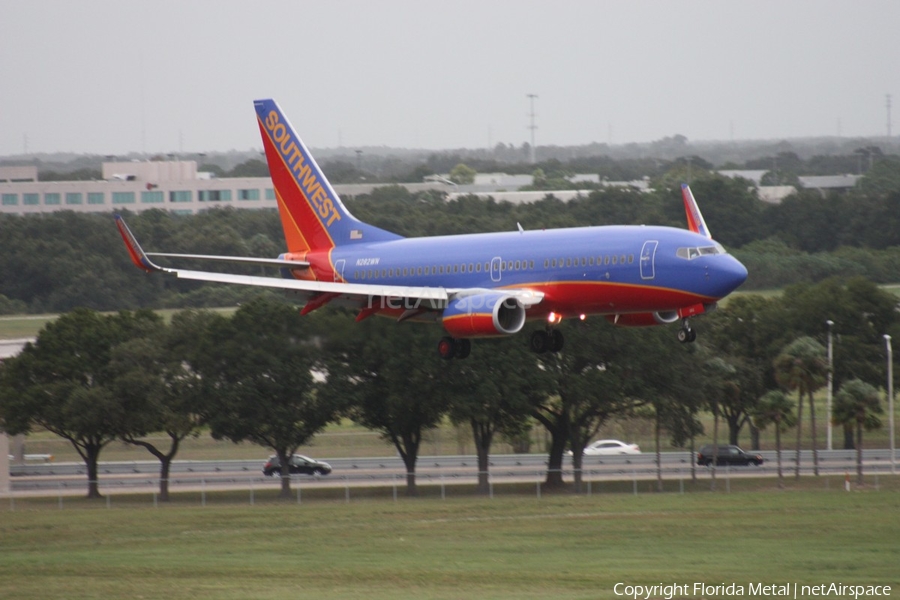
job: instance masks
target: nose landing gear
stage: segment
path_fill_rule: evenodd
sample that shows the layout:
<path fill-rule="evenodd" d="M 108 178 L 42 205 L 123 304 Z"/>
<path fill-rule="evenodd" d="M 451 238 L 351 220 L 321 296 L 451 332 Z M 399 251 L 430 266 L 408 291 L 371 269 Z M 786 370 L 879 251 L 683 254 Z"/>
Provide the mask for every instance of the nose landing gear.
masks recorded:
<path fill-rule="evenodd" d="M 690 327 L 690 323 L 688 319 L 683 319 L 681 328 L 678 332 L 677 337 L 680 343 L 693 343 L 696 339 L 696 332 Z"/>

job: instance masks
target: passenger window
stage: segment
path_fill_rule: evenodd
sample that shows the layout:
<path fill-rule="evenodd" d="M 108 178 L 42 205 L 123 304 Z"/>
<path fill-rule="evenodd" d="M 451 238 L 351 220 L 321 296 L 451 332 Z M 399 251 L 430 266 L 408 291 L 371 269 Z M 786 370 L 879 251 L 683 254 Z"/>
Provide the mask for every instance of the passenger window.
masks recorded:
<path fill-rule="evenodd" d="M 534 268 L 534 261 L 532 260 L 533 261 L 529 261 L 529 268 L 533 270 Z"/>
<path fill-rule="evenodd" d="M 607 254 L 604 258 L 604 265 L 609 265 L 610 263 L 610 258 Z"/>
<path fill-rule="evenodd" d="M 617 263 L 617 257 L 618 256 L 614 255 L 612 257 L 612 265 L 616 265 Z"/>

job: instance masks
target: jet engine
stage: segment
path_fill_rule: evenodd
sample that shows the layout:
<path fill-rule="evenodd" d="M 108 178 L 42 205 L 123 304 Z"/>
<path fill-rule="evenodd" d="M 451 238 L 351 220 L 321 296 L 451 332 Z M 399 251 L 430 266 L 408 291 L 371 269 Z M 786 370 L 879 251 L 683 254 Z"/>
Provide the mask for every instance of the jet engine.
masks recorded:
<path fill-rule="evenodd" d="M 442 316 L 443 326 L 450 335 L 455 338 L 490 337 L 514 334 L 521 330 L 525 322 L 525 309 L 516 297 L 500 292 L 486 292 L 456 298 L 449 303 Z"/>

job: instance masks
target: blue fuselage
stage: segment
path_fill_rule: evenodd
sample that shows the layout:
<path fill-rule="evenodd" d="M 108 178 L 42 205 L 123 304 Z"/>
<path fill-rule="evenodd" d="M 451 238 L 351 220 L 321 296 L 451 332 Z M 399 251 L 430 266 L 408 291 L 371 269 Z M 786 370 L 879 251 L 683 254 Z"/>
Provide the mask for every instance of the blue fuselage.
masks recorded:
<path fill-rule="evenodd" d="M 747 277 L 746 268 L 719 245 L 706 237 L 682 229 L 652 226 L 602 226 L 576 228 L 413 238 L 339 246 L 331 250 L 328 265 L 320 264 L 318 271 L 333 270 L 335 279 L 355 283 L 439 287 L 447 289 L 526 289 L 543 292 L 544 300 L 528 311 L 530 319 L 552 312 L 564 316 L 591 314 L 621 314 L 676 310 L 694 304 L 712 304 L 738 287 Z"/>

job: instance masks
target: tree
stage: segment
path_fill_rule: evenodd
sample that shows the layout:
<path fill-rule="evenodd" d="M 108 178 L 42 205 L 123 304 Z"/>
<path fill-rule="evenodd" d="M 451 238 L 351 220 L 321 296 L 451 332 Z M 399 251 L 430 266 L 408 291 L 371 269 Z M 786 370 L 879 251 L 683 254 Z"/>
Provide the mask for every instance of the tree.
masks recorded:
<path fill-rule="evenodd" d="M 800 456 L 802 437 L 802 403 L 804 395 L 808 396 L 811 414 L 810 416 L 814 465 L 814 474 L 819 475 L 818 468 L 814 392 L 824 386 L 828 367 L 825 348 L 812 337 L 801 337 L 786 346 L 774 361 L 775 377 L 781 385 L 790 390 L 797 390 L 798 396 L 796 464 L 795 477 L 800 477 Z"/>
<path fill-rule="evenodd" d="M 192 435 L 196 435 L 203 422 L 200 408 L 203 402 L 203 381 L 191 366 L 191 362 L 196 360 L 196 349 L 214 315 L 210 313 L 186 311 L 175 315 L 170 325 L 141 338 L 124 343 L 114 348 L 110 366 L 114 377 L 111 386 L 125 410 L 121 438 L 124 442 L 144 448 L 160 461 L 160 501 L 169 500 L 169 477 L 171 464 L 183 440 Z M 163 448 L 146 436 L 155 432 L 163 432 L 169 441 L 168 448 Z"/>
<path fill-rule="evenodd" d="M 657 477 L 657 491 L 663 490 L 661 449 L 663 430 L 668 430 L 672 436 L 682 442 L 698 430 L 695 415 L 698 405 L 697 390 L 702 384 L 698 371 L 694 366 L 697 360 L 697 349 L 691 345 L 678 344 L 669 331 L 662 328 L 633 329 L 618 335 L 627 336 L 615 364 L 620 370 L 624 395 L 630 402 L 628 408 L 643 405 L 645 409 L 652 409 Z"/>
<path fill-rule="evenodd" d="M 450 170 L 449 176 L 450 180 L 459 185 L 470 185 L 474 182 L 477 171 L 460 162 Z"/>
<path fill-rule="evenodd" d="M 214 438 L 225 438 L 234 442 L 249 441 L 274 450 L 281 463 L 281 497 L 291 497 L 289 462 L 298 447 L 307 442 L 338 415 L 341 407 L 339 403 L 326 401 L 318 391 L 313 375 L 319 353 L 307 322 L 293 306 L 262 297 L 241 306 L 231 319 L 217 318 L 212 320 L 207 337 L 203 341 L 199 363 L 200 375 L 208 387 L 205 393 L 208 399 L 204 412 Z"/>
<path fill-rule="evenodd" d="M 87 309 L 76 309 L 45 326 L 34 343 L 27 344 L 20 355 L 4 362 L 0 398 L 3 429 L 12 434 L 25 433 L 36 427 L 41 427 L 69 441 L 85 462 L 88 479 L 88 498 L 99 498 L 98 463 L 101 450 L 121 434 L 126 411 L 110 387 L 112 375 L 109 367 L 113 349 L 118 345 L 141 337 L 158 326 L 160 317 L 148 311 L 125 312 L 106 317 Z"/>
<path fill-rule="evenodd" d="M 737 395 L 738 391 L 733 381 L 733 377 L 736 371 L 733 365 L 719 356 L 707 359 L 703 364 L 703 383 L 698 391 L 703 395 L 714 416 L 713 433 L 713 444 L 714 454 L 718 456 L 719 434 L 719 424 L 720 406 L 724 397 L 732 397 Z M 711 489 L 716 490 L 716 470 L 717 460 L 712 460 Z"/>
<path fill-rule="evenodd" d="M 771 390 L 762 396 L 756 406 L 753 413 L 753 420 L 758 428 L 764 429 L 772 423 L 775 427 L 777 459 L 778 487 L 784 488 L 782 467 L 781 438 L 781 433 L 796 424 L 792 404 L 785 394 L 779 390 Z"/>
<path fill-rule="evenodd" d="M 558 488 L 564 485 L 562 472 L 564 452 L 568 446 L 573 452 L 573 466 L 576 488 L 580 489 L 583 466 L 583 449 L 600 428 L 612 415 L 625 413 L 637 404 L 634 399 L 625 395 L 622 383 L 622 372 L 626 367 L 615 360 L 621 349 L 612 326 L 601 320 L 595 320 L 590 323 L 577 321 L 564 322 L 560 327 L 565 336 L 566 346 L 561 352 L 538 355 L 540 367 L 550 379 L 548 394 L 532 408 L 532 416 L 547 429 L 551 437 L 548 460 L 548 470 L 545 485 L 550 488 Z"/>
<path fill-rule="evenodd" d="M 881 158 L 873 163 L 871 158 L 876 154 L 869 149 L 863 149 L 863 153 L 869 158 L 871 167 L 866 173 L 856 184 L 861 190 L 873 195 L 880 195 L 900 191 L 900 158 L 893 156 Z"/>
<path fill-rule="evenodd" d="M 489 491 L 489 452 L 495 434 L 499 432 L 512 437 L 527 428 L 531 407 L 545 397 L 548 382 L 545 373 L 537 367 L 537 359 L 525 346 L 508 339 L 479 341 L 479 350 L 489 356 L 490 360 L 478 361 L 465 361 L 460 365 L 461 373 L 455 385 L 455 390 L 449 413 L 454 423 L 468 423 L 472 430 L 477 454 L 478 468 L 478 492 L 486 495 Z"/>
<path fill-rule="evenodd" d="M 447 413 L 457 385 L 461 380 L 460 366 L 463 361 L 442 361 L 435 357 L 433 329 L 399 324 L 386 319 L 369 319 L 356 325 L 343 325 L 349 320 L 346 314 L 340 314 L 328 343 L 328 383 L 322 394 L 325 401 L 346 402 L 347 413 L 357 423 L 377 431 L 396 448 L 406 467 L 407 495 L 413 496 L 417 494 L 415 469 L 424 433 L 438 425 Z"/>
<path fill-rule="evenodd" d="M 854 379 L 843 384 L 835 397 L 833 408 L 833 420 L 835 424 L 856 425 L 857 483 L 863 485 L 862 445 L 863 441 L 863 429 L 870 431 L 878 428 L 882 425 L 879 416 L 884 413 L 880 400 L 880 394 L 875 387 L 858 379 Z"/>

